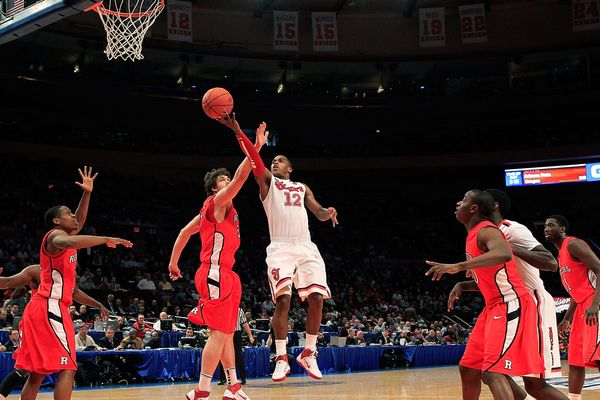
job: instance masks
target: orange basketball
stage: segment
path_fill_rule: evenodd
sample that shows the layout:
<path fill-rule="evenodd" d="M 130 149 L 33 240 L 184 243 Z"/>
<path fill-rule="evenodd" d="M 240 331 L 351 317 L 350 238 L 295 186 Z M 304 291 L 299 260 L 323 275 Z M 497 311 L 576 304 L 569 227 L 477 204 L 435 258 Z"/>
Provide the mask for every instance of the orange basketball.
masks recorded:
<path fill-rule="evenodd" d="M 202 107 L 207 116 L 213 119 L 218 119 L 231 113 L 233 109 L 234 103 L 233 97 L 231 95 L 226 89 L 219 87 L 215 87 L 208 90 L 204 95 L 202 99 Z"/>

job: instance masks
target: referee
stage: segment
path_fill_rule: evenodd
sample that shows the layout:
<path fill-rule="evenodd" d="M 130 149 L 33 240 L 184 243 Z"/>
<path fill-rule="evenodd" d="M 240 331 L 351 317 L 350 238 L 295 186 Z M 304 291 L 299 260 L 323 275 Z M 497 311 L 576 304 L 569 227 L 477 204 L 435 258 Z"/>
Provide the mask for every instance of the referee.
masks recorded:
<path fill-rule="evenodd" d="M 238 315 L 236 327 L 233 337 L 237 375 L 240 379 L 242 385 L 246 385 L 246 377 L 245 362 L 242 347 L 242 330 L 247 332 L 250 344 L 254 344 L 255 340 L 244 312 L 241 308 L 238 307 Z M 224 370 L 222 364 L 219 362 L 220 380 L 219 385 L 225 384 L 226 379 Z"/>

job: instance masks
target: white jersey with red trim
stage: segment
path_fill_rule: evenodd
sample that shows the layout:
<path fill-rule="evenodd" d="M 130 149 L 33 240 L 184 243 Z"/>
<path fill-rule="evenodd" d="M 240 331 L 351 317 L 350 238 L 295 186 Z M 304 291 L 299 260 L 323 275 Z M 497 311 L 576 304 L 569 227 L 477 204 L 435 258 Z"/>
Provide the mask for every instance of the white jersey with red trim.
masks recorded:
<path fill-rule="evenodd" d="M 522 247 L 528 250 L 532 250 L 541 244 L 533 235 L 531 231 L 525 226 L 515 221 L 504 219 L 499 227 L 504 234 L 509 243 L 515 245 Z M 543 282 L 540 276 L 540 270 L 520 258 L 515 256 L 514 259 L 523 282 L 526 287 L 532 292 L 535 290 L 545 290 Z"/>
<path fill-rule="evenodd" d="M 270 237 L 272 241 L 285 240 L 303 240 L 310 239 L 310 234 L 308 226 L 308 217 L 304 202 L 306 192 L 306 188 L 304 184 L 290 181 L 289 179 L 280 179 L 273 176 L 271 180 L 270 189 L 265 198 L 262 202 L 268 221 Z"/>

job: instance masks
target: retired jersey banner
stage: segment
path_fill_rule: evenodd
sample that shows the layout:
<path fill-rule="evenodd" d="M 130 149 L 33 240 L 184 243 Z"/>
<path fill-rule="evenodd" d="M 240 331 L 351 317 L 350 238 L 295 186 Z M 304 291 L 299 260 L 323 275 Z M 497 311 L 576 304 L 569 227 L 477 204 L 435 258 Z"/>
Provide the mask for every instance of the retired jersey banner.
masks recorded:
<path fill-rule="evenodd" d="M 600 0 L 572 0 L 572 17 L 573 31 L 582 31 L 595 30 L 600 28 Z"/>
<path fill-rule="evenodd" d="M 461 27 L 462 44 L 480 43 L 487 42 L 487 31 L 485 9 L 485 5 L 482 3 L 479 4 L 475 4 L 459 6 L 460 21 Z"/>
<path fill-rule="evenodd" d="M 419 8 L 419 39 L 420 47 L 442 47 L 446 45 L 445 26 L 445 7 L 437 7 L 433 8 Z"/>
<path fill-rule="evenodd" d="M 298 12 L 294 11 L 273 11 L 274 19 L 274 50 L 280 50 L 297 51 L 299 46 L 298 31 Z"/>
<path fill-rule="evenodd" d="M 316 51 L 338 51 L 337 17 L 335 12 L 312 12 L 313 38 L 313 49 Z"/>
<path fill-rule="evenodd" d="M 168 14 L 167 15 L 168 20 L 167 23 L 167 36 L 169 40 L 192 42 L 192 2 L 187 2 L 175 0 L 168 0 L 167 7 Z"/>

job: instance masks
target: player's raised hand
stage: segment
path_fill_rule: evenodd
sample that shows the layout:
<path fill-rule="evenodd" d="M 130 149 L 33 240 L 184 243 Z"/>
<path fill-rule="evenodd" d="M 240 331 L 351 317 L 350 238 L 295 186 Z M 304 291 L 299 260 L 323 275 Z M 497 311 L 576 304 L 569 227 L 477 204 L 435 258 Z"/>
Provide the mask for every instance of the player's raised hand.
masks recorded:
<path fill-rule="evenodd" d="M 174 281 L 178 279 L 182 278 L 181 272 L 177 264 L 171 264 L 173 263 L 169 264 L 169 275 L 170 279 Z"/>
<path fill-rule="evenodd" d="M 425 273 L 426 277 L 431 275 L 432 280 L 437 281 L 441 279 L 444 274 L 457 274 L 460 270 L 459 264 L 444 264 L 432 261 L 426 261 L 427 264 L 430 265 L 430 269 Z"/>
<path fill-rule="evenodd" d="M 118 244 L 119 245 L 122 245 L 127 248 L 130 248 L 134 245 L 129 240 L 113 237 L 108 237 L 107 239 L 106 246 L 112 248 L 116 248 Z"/>
<path fill-rule="evenodd" d="M 242 131 L 240 126 L 236 119 L 235 112 L 230 113 L 232 114 L 226 115 L 216 120 L 220 123 L 228 127 L 233 130 L 235 134 Z"/>
<path fill-rule="evenodd" d="M 264 121 L 259 124 L 259 125 L 256 131 L 255 143 L 255 147 L 258 149 L 262 148 L 262 147 L 266 142 L 269 136 L 269 131 L 266 130 L 267 125 Z"/>
<path fill-rule="evenodd" d="M 449 312 L 453 311 L 455 301 L 459 299 L 462 293 L 462 286 L 460 282 L 457 282 L 448 297 L 447 307 L 448 311 Z"/>
<path fill-rule="evenodd" d="M 75 182 L 75 184 L 79 186 L 83 191 L 88 193 L 93 190 L 93 185 L 94 181 L 98 175 L 97 171 L 93 176 L 92 173 L 92 167 L 84 166 L 83 172 L 79 167 L 78 171 L 81 177 L 82 182 Z"/>

